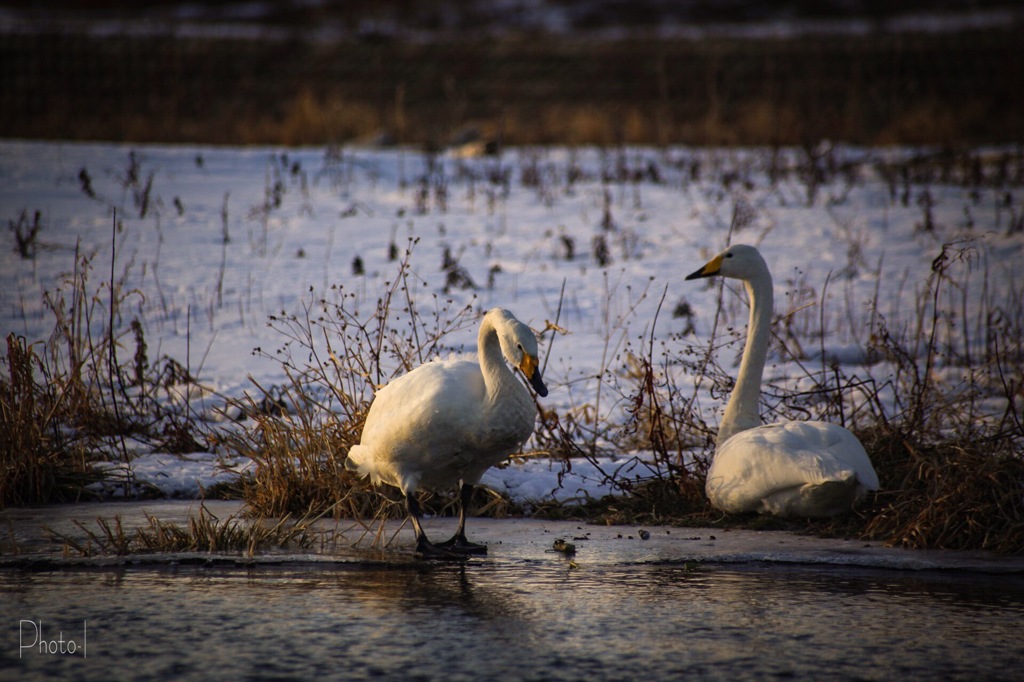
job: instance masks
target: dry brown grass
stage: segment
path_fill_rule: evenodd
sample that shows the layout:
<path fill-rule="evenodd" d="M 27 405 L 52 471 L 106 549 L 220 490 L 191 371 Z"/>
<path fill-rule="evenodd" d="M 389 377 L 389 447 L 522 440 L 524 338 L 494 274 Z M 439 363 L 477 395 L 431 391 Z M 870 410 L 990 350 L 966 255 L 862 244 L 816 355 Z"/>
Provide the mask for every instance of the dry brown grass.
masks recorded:
<path fill-rule="evenodd" d="M 256 464 L 255 474 L 242 482 L 242 494 L 251 512 L 269 517 L 316 514 L 328 511 L 337 517 L 366 518 L 375 515 L 379 502 L 373 488 L 344 466 L 347 451 L 358 439 L 362 419 L 350 424 L 329 416 L 325 419 L 320 407 L 297 392 L 301 387 L 294 385 L 268 403 L 269 394 L 265 394 L 261 405 L 250 399 L 245 410 L 254 427 L 225 441 L 223 446 L 234 454 L 251 458 Z M 276 408 L 267 411 L 268 404 Z"/>
<path fill-rule="evenodd" d="M 875 497 L 875 505 L 862 530 L 863 536 L 884 541 L 890 545 L 914 548 L 979 549 L 1012 554 L 1024 553 L 1024 463 L 1020 452 L 1006 451 L 1007 442 L 952 442 L 937 444 L 917 443 L 905 434 L 890 432 L 876 435 L 864 442 L 880 475 L 881 491 Z"/>
<path fill-rule="evenodd" d="M 56 385 L 39 383 L 34 375 L 42 362 L 34 347 L 12 333 L 6 339 L 9 376 L 0 380 L 0 507 L 25 505 L 45 501 L 77 498 L 84 484 L 91 480 L 85 443 L 65 435 L 60 427 L 60 416 L 64 411 L 69 394 Z"/>
<path fill-rule="evenodd" d="M 190 515 L 185 526 L 163 521 L 146 514 L 147 525 L 130 530 L 125 528 L 120 515 L 111 521 L 99 516 L 95 521 L 96 530 L 81 522 L 73 521 L 83 535 L 75 536 L 44 527 L 51 540 L 61 543 L 64 555 L 86 557 L 101 555 L 113 555 L 122 556 L 136 554 L 198 552 L 219 553 L 240 553 L 250 558 L 260 550 L 270 548 L 309 548 L 324 536 L 323 532 L 313 528 L 316 517 L 303 517 L 293 521 L 290 514 L 271 520 L 245 518 L 233 515 L 221 520 L 202 504 L 197 515 Z"/>

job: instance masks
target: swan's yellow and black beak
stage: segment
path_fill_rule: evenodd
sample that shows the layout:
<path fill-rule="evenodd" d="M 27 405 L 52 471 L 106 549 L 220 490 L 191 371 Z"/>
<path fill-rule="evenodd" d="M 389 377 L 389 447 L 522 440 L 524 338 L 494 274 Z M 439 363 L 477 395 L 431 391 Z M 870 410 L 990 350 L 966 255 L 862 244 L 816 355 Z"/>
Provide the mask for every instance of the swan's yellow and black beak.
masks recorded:
<path fill-rule="evenodd" d="M 703 266 L 703 267 L 687 276 L 686 280 L 709 277 L 719 274 L 723 260 L 721 255 L 718 255 Z"/>
<path fill-rule="evenodd" d="M 544 397 L 548 394 L 548 390 L 543 382 L 537 358 L 528 353 L 524 353 L 519 368 L 526 377 L 533 388 L 540 397 Z"/>

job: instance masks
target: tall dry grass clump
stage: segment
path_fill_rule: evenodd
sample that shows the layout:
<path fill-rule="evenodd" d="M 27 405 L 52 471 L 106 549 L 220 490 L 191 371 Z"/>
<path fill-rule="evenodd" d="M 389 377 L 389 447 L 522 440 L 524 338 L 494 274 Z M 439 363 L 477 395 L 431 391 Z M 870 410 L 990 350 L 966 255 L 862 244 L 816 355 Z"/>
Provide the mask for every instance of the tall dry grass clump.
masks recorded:
<path fill-rule="evenodd" d="M 25 505 L 45 501 L 75 498 L 89 475 L 86 453 L 82 444 L 67 436 L 59 426 L 60 416 L 69 400 L 68 392 L 53 384 L 42 383 L 35 378 L 41 362 L 34 346 L 12 333 L 6 337 L 8 376 L 0 380 L 0 507 Z"/>
<path fill-rule="evenodd" d="M 373 489 L 344 466 L 347 451 L 357 441 L 361 426 L 361 416 L 355 414 L 353 420 L 330 414 L 330 406 L 319 404 L 297 377 L 293 377 L 291 386 L 272 395 L 267 390 L 260 400 L 246 399 L 244 408 L 251 425 L 246 431 L 229 437 L 223 444 L 230 452 L 252 459 L 256 466 L 253 475 L 242 483 L 242 494 L 250 513 L 262 516 L 280 517 L 292 514 L 307 515 L 330 511 L 333 515 L 360 518 L 374 515 L 376 499 Z"/>
<path fill-rule="evenodd" d="M 882 489 L 863 528 L 864 537 L 883 540 L 890 545 L 914 548 L 981 549 L 1010 554 L 1024 553 L 1024 462 L 1019 451 L 1007 450 L 1010 443 L 969 441 L 940 443 L 922 442 L 895 431 L 868 434 L 864 441 L 879 473 Z"/>
<path fill-rule="evenodd" d="M 887 544 L 919 548 L 987 549 L 1005 553 L 1024 553 L 1024 382 L 1024 295 L 1020 290 L 1000 302 L 983 296 L 979 303 L 969 304 L 966 271 L 977 257 L 970 243 L 945 244 L 932 264 L 932 272 L 915 325 L 896 335 L 880 319 L 873 335 L 878 351 L 894 365 L 895 412 L 889 412 L 876 395 L 874 399 L 875 424 L 862 435 L 880 477 L 881 488 L 862 532 L 867 537 L 886 540 Z M 964 340 L 971 335 L 981 341 L 973 346 Z"/>
<path fill-rule="evenodd" d="M 188 408 L 167 400 L 168 392 L 187 395 L 195 380 L 186 368 L 167 356 L 151 364 L 142 323 L 136 318 L 126 321 L 124 315 L 136 293 L 125 287 L 126 275 L 110 277 L 97 286 L 92 285 L 93 256 L 75 250 L 74 270 L 63 278 L 57 289 L 46 293 L 44 304 L 53 318 L 53 328 L 47 340 L 31 344 L 12 333 L 5 338 L 6 376 L 0 376 L 0 507 L 73 500 L 91 495 L 87 485 L 105 478 L 93 465 L 100 461 L 128 462 L 132 455 L 129 441 L 145 442 L 166 453 L 204 451 L 201 420 L 194 419 Z M 133 480 L 124 480 L 125 494 L 139 495 Z"/>

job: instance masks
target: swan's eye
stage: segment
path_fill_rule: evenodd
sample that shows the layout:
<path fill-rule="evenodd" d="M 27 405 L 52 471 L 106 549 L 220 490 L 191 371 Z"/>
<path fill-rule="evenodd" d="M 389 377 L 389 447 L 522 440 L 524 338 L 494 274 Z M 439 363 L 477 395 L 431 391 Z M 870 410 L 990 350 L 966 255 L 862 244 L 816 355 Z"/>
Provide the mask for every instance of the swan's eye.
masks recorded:
<path fill-rule="evenodd" d="M 728 258 L 732 258 L 733 256 L 733 254 L 731 253 L 727 253 L 725 257 Z"/>

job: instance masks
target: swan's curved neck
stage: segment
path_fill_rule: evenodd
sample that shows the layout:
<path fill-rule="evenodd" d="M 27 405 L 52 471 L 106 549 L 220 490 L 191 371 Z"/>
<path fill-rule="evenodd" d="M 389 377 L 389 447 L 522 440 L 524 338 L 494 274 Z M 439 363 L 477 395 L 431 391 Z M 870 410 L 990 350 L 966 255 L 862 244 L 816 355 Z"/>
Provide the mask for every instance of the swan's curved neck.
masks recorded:
<path fill-rule="evenodd" d="M 762 378 L 770 339 L 773 308 L 773 286 L 770 274 L 766 269 L 744 282 L 750 304 L 750 312 L 746 342 L 735 386 L 725 411 L 718 433 L 717 444 L 721 445 L 734 434 L 760 425 L 759 404 Z"/>
<path fill-rule="evenodd" d="M 510 380 L 514 382 L 515 378 L 506 363 L 502 352 L 497 330 L 491 319 L 486 317 L 481 325 L 478 336 L 478 349 L 479 363 L 486 387 L 487 395 L 489 400 L 498 393 L 500 387 Z"/>

